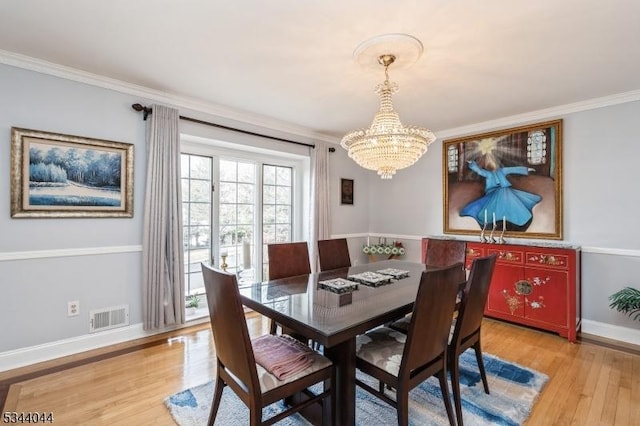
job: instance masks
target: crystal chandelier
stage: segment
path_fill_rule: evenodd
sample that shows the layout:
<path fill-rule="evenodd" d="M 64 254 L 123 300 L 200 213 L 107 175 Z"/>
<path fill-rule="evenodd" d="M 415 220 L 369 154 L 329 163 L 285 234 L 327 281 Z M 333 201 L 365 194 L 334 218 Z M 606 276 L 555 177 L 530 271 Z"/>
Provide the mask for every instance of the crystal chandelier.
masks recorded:
<path fill-rule="evenodd" d="M 347 150 L 350 158 L 363 168 L 371 170 L 376 170 L 382 179 L 391 179 L 397 170 L 411 166 L 426 152 L 428 147 L 436 138 L 431 130 L 412 126 L 404 126 L 401 122 L 398 115 L 393 109 L 392 96 L 398 89 L 398 84 L 389 81 L 388 68 L 397 58 L 392 54 L 385 54 L 378 57 L 378 63 L 384 66 L 385 81 L 376 86 L 375 91 L 380 97 L 380 109 L 375 115 L 370 127 L 366 129 L 359 129 L 348 133 L 342 138 L 341 146 Z"/>

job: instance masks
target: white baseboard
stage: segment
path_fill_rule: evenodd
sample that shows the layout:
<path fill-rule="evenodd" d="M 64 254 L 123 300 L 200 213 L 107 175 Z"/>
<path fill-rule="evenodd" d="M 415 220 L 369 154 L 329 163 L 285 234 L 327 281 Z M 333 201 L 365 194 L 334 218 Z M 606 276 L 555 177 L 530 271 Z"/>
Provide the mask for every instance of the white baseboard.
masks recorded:
<path fill-rule="evenodd" d="M 0 353 L 0 372 L 22 367 L 37 363 L 51 360 L 136 339 L 146 337 L 189 326 L 207 322 L 210 318 L 205 317 L 188 322 L 183 327 L 178 326 L 152 332 L 144 330 L 141 323 L 93 334 L 86 335 Z M 640 346 L 640 330 L 583 319 L 582 324 L 582 332 L 589 334 Z"/>
<path fill-rule="evenodd" d="M 90 334 L 43 344 L 0 353 L 0 372 L 22 367 L 29 365 L 104 347 L 154 335 L 202 323 L 209 321 L 209 316 L 190 321 L 183 326 L 176 326 L 154 331 L 145 331 L 141 323 L 97 333 Z"/>
<path fill-rule="evenodd" d="M 593 335 L 640 346 L 640 329 L 636 329 L 604 323 L 583 319 L 581 328 L 582 332 Z"/>

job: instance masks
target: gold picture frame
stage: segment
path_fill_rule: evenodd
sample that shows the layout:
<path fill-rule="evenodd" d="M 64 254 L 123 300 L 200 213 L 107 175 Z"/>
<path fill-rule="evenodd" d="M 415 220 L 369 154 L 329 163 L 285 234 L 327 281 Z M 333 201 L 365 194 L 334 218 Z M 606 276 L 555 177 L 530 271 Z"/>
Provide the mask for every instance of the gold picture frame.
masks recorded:
<path fill-rule="evenodd" d="M 133 144 L 13 127 L 11 131 L 11 218 L 133 217 Z"/>
<path fill-rule="evenodd" d="M 446 140 L 443 143 L 443 225 L 445 234 L 482 235 L 488 242 L 499 242 L 499 237 L 562 239 L 563 212 L 562 165 L 562 119 Z"/>

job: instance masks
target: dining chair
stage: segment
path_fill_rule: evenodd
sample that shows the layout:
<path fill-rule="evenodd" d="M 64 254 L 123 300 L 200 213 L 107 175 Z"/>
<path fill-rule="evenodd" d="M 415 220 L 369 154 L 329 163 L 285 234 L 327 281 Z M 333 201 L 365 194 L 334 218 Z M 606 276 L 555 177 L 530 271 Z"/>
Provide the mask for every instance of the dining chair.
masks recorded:
<path fill-rule="evenodd" d="M 407 333 L 411 322 L 412 314 L 408 314 L 401 318 L 387 324 L 388 327 L 403 333 Z M 464 268 L 464 263 L 460 262 L 452 264 L 446 266 L 451 267 L 455 272 L 455 281 L 462 283 L 466 281 L 466 271 Z M 457 310 L 462 299 L 464 288 L 461 288 L 457 296 L 456 301 L 456 310 Z M 438 268 L 431 268 L 427 267 L 427 270 L 432 269 L 440 269 Z"/>
<path fill-rule="evenodd" d="M 219 408 L 224 387 L 228 385 L 250 410 L 250 425 L 270 425 L 316 402 L 323 403 L 323 424 L 330 424 L 331 411 L 335 404 L 335 397 L 331 390 L 331 384 L 334 380 L 334 370 L 331 361 L 312 350 L 305 351 L 305 356 L 311 357 L 312 361 L 311 365 L 290 377 L 280 380 L 255 361 L 253 344 L 250 338 L 235 275 L 202 264 L 202 268 L 215 349 L 217 376 L 208 424 L 213 425 Z M 280 400 L 301 392 L 309 398 L 303 402 L 292 406 L 283 412 L 265 420 L 262 419 L 262 408 Z M 320 382 L 324 383 L 323 391 L 317 394 L 307 390 L 311 386 Z M 276 339 L 291 339 L 284 336 L 271 336 Z"/>
<path fill-rule="evenodd" d="M 308 242 L 290 242 L 288 243 L 280 243 L 270 244 L 267 246 L 268 256 L 268 265 L 269 271 L 268 276 L 269 280 L 273 280 L 278 279 L 307 274 L 311 272 L 309 259 Z"/>
<path fill-rule="evenodd" d="M 428 267 L 436 268 L 448 266 L 460 262 L 464 265 L 466 253 L 466 241 L 448 239 L 426 238 L 423 242 L 423 263 Z"/>
<path fill-rule="evenodd" d="M 341 238 L 339 239 L 335 239 L 319 240 L 317 244 L 318 246 L 318 252 L 320 271 L 332 270 L 351 266 L 350 256 L 346 238 Z"/>
<path fill-rule="evenodd" d="M 451 377 L 458 426 L 463 426 L 460 389 L 459 356 L 469 348 L 473 348 L 482 380 L 485 393 L 490 394 L 482 356 L 481 339 L 481 329 L 483 316 L 496 260 L 496 253 L 489 256 L 475 258 L 472 263 L 469 278 L 465 287 L 457 316 L 452 327 L 452 334 L 448 348 L 448 360 Z"/>
<path fill-rule="evenodd" d="M 422 273 L 407 335 L 387 327 L 376 328 L 356 338 L 356 368 L 379 381 L 378 390 L 356 378 L 357 385 L 396 408 L 398 425 L 408 425 L 408 405 L 409 391 L 432 376 L 438 376 L 443 400 L 450 424 L 455 425 L 454 417 L 447 380 L 447 346 L 457 294 L 460 286 L 458 264 L 446 268 L 427 270 Z M 396 400 L 383 393 L 385 385 L 396 390 Z"/>
<path fill-rule="evenodd" d="M 423 238 L 422 259 L 427 268 L 441 268 L 456 264 L 460 264 L 461 276 L 464 274 L 463 280 L 466 275 L 465 265 L 466 249 L 466 242 L 459 240 L 431 238 Z M 389 324 L 390 327 L 402 332 L 406 333 L 410 320 L 410 314 Z"/>
<path fill-rule="evenodd" d="M 290 242 L 288 243 L 281 243 L 269 244 L 267 247 L 269 272 L 268 277 L 269 280 L 275 280 L 295 276 L 309 274 L 311 273 L 308 246 L 307 242 Z M 273 319 L 270 322 L 270 334 L 276 334 L 278 325 Z M 282 329 L 283 333 L 291 332 L 289 330 Z"/>

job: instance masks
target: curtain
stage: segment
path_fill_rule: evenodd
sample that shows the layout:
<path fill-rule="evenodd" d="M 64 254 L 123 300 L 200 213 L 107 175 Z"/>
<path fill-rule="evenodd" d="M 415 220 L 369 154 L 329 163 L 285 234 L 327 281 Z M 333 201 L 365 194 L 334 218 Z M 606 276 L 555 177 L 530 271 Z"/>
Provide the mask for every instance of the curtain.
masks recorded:
<path fill-rule="evenodd" d="M 184 324 L 184 274 L 180 182 L 179 114 L 177 109 L 156 105 L 152 105 L 153 111 L 147 133 L 147 167 L 143 230 L 143 246 L 142 261 L 143 325 L 145 330 L 160 329 L 171 324 Z"/>
<path fill-rule="evenodd" d="M 328 149 L 326 142 L 317 141 L 313 150 L 311 159 L 312 169 L 312 202 L 313 206 L 312 211 L 312 229 L 310 241 L 311 261 L 312 272 L 317 270 L 317 241 L 330 238 L 330 207 Z"/>

